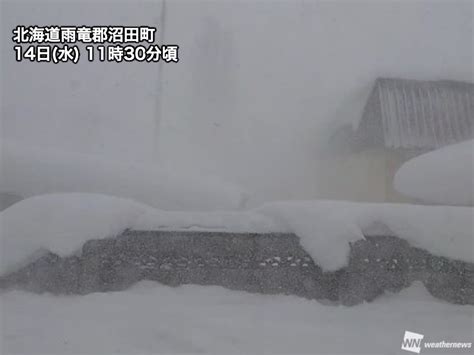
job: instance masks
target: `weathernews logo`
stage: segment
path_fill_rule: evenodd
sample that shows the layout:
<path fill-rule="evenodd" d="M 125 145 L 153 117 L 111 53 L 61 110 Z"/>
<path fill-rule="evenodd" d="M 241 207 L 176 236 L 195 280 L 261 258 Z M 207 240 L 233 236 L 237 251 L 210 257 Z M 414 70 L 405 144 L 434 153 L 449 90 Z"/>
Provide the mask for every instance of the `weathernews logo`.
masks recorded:
<path fill-rule="evenodd" d="M 416 333 L 408 331 L 405 331 L 404 337 L 402 342 L 401 349 L 407 351 L 419 354 L 422 348 L 433 349 L 451 349 L 466 350 L 472 348 L 472 342 L 445 342 L 447 341 L 436 342 L 422 343 L 424 336 L 423 334 Z"/>
<path fill-rule="evenodd" d="M 404 350 L 416 353 L 420 353 L 422 345 L 422 341 L 424 337 L 424 335 L 408 331 L 405 331 L 405 332 L 402 344 L 401 349 Z"/>

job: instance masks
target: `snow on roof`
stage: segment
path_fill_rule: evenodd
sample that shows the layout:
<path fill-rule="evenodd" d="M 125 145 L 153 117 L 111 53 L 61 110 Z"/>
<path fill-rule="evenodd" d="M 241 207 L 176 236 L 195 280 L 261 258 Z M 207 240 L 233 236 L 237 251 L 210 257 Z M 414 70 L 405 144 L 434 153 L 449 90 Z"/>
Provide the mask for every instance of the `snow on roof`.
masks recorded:
<path fill-rule="evenodd" d="M 364 109 L 362 118 L 357 129 L 358 139 L 366 143 L 380 145 L 390 148 L 411 148 L 432 149 L 473 138 L 474 134 L 474 84 L 465 82 L 442 80 L 444 81 L 424 81 L 388 78 L 378 78 L 376 82 Z"/>
<path fill-rule="evenodd" d="M 430 204 L 466 206 L 474 206 L 474 140 L 469 140 L 463 142 L 447 146 L 418 156 L 405 162 L 396 173 L 394 179 L 394 186 L 397 191 L 406 196 L 417 199 L 419 201 Z"/>

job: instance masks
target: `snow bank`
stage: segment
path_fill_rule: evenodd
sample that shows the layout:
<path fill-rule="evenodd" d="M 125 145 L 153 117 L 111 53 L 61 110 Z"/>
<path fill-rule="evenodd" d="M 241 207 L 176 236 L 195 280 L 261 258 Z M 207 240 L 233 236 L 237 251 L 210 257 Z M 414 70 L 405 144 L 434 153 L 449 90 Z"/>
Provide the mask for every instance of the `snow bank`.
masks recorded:
<path fill-rule="evenodd" d="M 51 194 L 32 197 L 18 202 L 0 213 L 0 275 L 17 268 L 27 262 L 41 250 L 48 250 L 62 256 L 69 255 L 80 249 L 87 240 L 104 238 L 116 236 L 127 228 L 148 229 L 216 230 L 249 231 L 263 232 L 277 229 L 271 221 L 260 215 L 249 212 L 193 212 L 163 211 L 129 200 L 105 195 L 95 194 L 71 193 L 67 194 Z"/>
<path fill-rule="evenodd" d="M 39 251 L 46 250 L 62 255 L 69 255 L 77 251 L 87 240 L 115 236 L 134 223 L 138 217 L 149 207 L 128 200 L 101 195 L 83 194 L 54 194 L 33 197 L 19 202 L 0 213 L 0 274 L 13 270 L 29 260 L 29 258 Z"/>
<path fill-rule="evenodd" d="M 333 307 L 293 296 L 268 296 L 228 290 L 219 287 L 185 286 L 173 288 L 150 282 L 143 282 L 124 292 L 98 293 L 75 297 L 59 297 L 12 291 L 0 295 L 2 307 L 2 349 L 5 354 L 159 354 L 195 354 L 199 353 L 226 354 L 236 353 L 243 354 L 394 354 L 399 352 L 405 330 L 423 333 L 426 341 L 448 341 L 473 342 L 472 323 L 474 309 L 468 307 L 448 304 L 436 300 L 430 296 L 420 283 L 395 295 L 387 295 L 369 304 L 363 304 L 353 308 Z"/>
<path fill-rule="evenodd" d="M 403 194 L 420 200 L 427 203 L 431 203 L 447 205 L 459 205 L 474 206 L 474 139 L 461 143 L 448 146 L 422 155 L 410 160 L 401 167 L 395 176 L 394 183 L 395 189 Z"/>
<path fill-rule="evenodd" d="M 62 255 L 68 255 L 79 249 L 86 240 L 115 236 L 127 228 L 143 230 L 203 230 L 237 232 L 283 232 L 294 233 L 300 237 L 302 245 L 323 269 L 335 270 L 346 265 L 349 252 L 349 243 L 362 238 L 366 235 L 380 235 L 393 234 L 407 240 L 414 246 L 423 248 L 434 254 L 474 263 L 473 240 L 474 232 L 474 209 L 469 207 L 423 206 L 400 204 L 371 204 L 330 201 L 302 201 L 270 203 L 256 209 L 239 212 L 194 212 L 162 211 L 128 200 L 109 196 L 89 194 L 55 194 L 35 197 L 21 201 L 0 213 L 1 258 L 0 274 L 17 267 L 41 248 Z"/>
<path fill-rule="evenodd" d="M 102 193 L 114 196 L 133 199 L 157 208 L 168 210 L 203 210 L 238 209 L 244 206 L 247 197 L 243 190 L 232 184 L 224 182 L 213 176 L 201 176 L 198 171 L 176 172 L 164 171 L 148 165 L 138 164 L 127 164 L 123 162 L 114 162 L 108 159 L 80 154 L 50 150 L 35 147 L 20 145 L 13 141 L 3 140 L 0 143 L 2 147 L 0 170 L 0 192 L 18 195 L 25 197 L 49 193 L 68 192 Z"/>

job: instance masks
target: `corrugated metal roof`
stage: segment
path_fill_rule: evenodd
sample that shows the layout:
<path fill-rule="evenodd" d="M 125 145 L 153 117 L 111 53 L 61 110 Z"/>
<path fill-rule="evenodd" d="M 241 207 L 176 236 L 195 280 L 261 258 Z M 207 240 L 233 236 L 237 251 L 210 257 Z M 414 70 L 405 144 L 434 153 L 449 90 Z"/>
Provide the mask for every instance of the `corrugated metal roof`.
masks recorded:
<path fill-rule="evenodd" d="M 473 138 L 474 134 L 474 84 L 454 81 L 423 81 L 399 79 L 378 78 L 375 83 L 374 88 L 367 102 L 357 131 L 359 138 L 391 148 L 414 148 L 431 149 Z"/>

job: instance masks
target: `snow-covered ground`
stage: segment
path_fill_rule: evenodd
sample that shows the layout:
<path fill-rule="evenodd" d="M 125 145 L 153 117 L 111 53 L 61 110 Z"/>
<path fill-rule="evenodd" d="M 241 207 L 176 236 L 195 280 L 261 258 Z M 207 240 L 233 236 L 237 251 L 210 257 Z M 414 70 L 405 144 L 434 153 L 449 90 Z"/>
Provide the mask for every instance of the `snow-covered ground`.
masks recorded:
<path fill-rule="evenodd" d="M 473 342 L 473 307 L 453 305 L 434 300 L 419 283 L 395 295 L 387 295 L 372 303 L 350 308 L 339 306 L 324 305 L 317 302 L 291 296 L 259 295 L 227 290 L 219 287 L 186 286 L 171 288 L 150 282 L 143 282 L 124 292 L 90 294 L 86 296 L 60 297 L 13 291 L 2 294 L 0 300 L 2 308 L 2 354 L 118 354 L 139 354 L 202 353 L 225 354 L 231 353 L 254 354 L 314 354 L 335 353 L 358 354 L 388 354 L 405 353 L 400 349 L 404 330 L 425 334 L 424 341 Z M 466 349 L 455 353 L 470 353 Z M 441 353 L 457 351 L 446 349 Z"/>
<path fill-rule="evenodd" d="M 129 200 L 104 195 L 75 193 L 71 194 L 52 194 L 33 197 L 19 202 L 0 213 L 0 274 L 13 270 L 26 262 L 42 248 L 64 256 L 78 251 L 87 240 L 115 236 L 127 228 L 142 230 L 203 230 L 237 232 L 290 232 L 299 236 L 303 247 L 311 254 L 317 264 L 327 270 L 334 270 L 345 266 L 349 252 L 349 242 L 362 239 L 364 235 L 395 235 L 405 239 L 415 246 L 425 248 L 433 254 L 473 262 L 474 211 L 472 207 L 422 206 L 403 204 L 377 204 L 336 201 L 289 201 L 269 203 L 255 209 L 236 212 L 185 212 L 160 210 Z"/>

